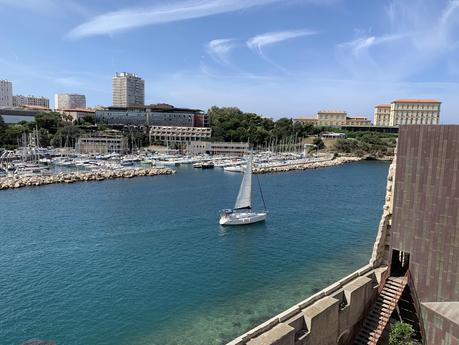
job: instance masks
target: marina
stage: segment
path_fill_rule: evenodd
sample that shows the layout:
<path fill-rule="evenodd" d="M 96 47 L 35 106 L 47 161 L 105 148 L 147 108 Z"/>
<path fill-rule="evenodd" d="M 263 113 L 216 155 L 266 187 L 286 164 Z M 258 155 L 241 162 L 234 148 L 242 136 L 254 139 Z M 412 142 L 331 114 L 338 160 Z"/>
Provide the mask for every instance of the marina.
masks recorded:
<path fill-rule="evenodd" d="M 383 205 L 388 164 L 384 162 L 358 162 L 326 169 L 298 171 L 287 174 L 259 175 L 269 214 L 267 221 L 241 228 L 226 228 L 218 225 L 219 209 L 234 203 L 243 175 L 218 169 L 196 169 L 188 164 L 175 167 L 176 174 L 151 178 L 115 179 L 92 183 L 57 184 L 42 188 L 24 188 L 16 190 L 3 190 L 0 194 L 0 205 L 2 250 L 0 254 L 0 315 L 2 322 L 0 337 L 5 344 L 17 344 L 35 336 L 70 345 L 162 345 L 166 344 L 221 345 L 365 264 L 371 252 Z M 254 190 L 253 205 L 263 205 L 258 191 Z"/>

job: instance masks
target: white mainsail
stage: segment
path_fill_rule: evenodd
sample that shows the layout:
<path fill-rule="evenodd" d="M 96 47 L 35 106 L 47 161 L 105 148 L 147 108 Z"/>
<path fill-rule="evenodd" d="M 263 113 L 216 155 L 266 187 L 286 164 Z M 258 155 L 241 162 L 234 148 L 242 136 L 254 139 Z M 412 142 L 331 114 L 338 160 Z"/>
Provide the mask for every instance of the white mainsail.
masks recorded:
<path fill-rule="evenodd" d="M 251 154 L 248 160 L 247 165 L 245 170 L 240 188 L 235 205 L 235 209 L 240 209 L 251 208 L 251 201 L 252 179 L 252 157 Z"/>

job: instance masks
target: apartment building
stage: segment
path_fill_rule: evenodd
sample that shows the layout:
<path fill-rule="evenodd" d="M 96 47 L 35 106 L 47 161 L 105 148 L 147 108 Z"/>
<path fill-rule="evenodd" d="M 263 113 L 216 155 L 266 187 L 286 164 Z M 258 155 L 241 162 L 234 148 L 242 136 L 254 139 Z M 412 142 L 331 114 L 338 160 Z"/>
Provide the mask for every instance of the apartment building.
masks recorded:
<path fill-rule="evenodd" d="M 41 107 L 49 109 L 49 99 L 44 97 L 31 96 L 31 95 L 27 96 L 21 95 L 14 95 L 13 98 L 13 106 L 16 107 L 32 106 L 33 107 L 38 106 L 36 107 Z"/>
<path fill-rule="evenodd" d="M 112 103 L 114 107 L 122 107 L 139 106 L 143 106 L 145 102 L 145 97 L 144 80 L 138 76 L 134 74 L 125 72 L 116 73 L 116 74 L 112 79 Z"/>
<path fill-rule="evenodd" d="M 11 82 L 7 80 L 0 80 L 0 107 L 12 107 L 13 105 L 13 91 L 12 82 Z"/>

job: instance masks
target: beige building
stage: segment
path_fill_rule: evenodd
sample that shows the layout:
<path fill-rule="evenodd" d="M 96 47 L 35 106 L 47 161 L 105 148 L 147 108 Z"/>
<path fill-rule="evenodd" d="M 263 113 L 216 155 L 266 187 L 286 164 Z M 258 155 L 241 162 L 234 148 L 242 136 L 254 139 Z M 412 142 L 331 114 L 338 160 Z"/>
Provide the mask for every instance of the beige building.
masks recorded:
<path fill-rule="evenodd" d="M 0 107 L 12 107 L 13 105 L 13 99 L 12 82 L 5 80 L 0 80 Z"/>
<path fill-rule="evenodd" d="M 374 125 L 377 126 L 390 126 L 390 122 L 391 106 L 390 104 L 381 104 L 374 107 Z"/>
<path fill-rule="evenodd" d="M 85 95 L 75 94 L 56 94 L 55 97 L 55 109 L 57 110 L 70 109 L 85 109 L 86 107 L 86 99 Z"/>
<path fill-rule="evenodd" d="M 151 142 L 161 142 L 165 144 L 174 143 L 179 143 L 184 144 L 195 141 L 201 141 L 205 139 L 210 139 L 211 135 L 211 128 L 203 127 L 187 127 L 165 126 L 152 126 L 150 130 L 150 138 Z"/>
<path fill-rule="evenodd" d="M 100 133 L 93 136 L 84 136 L 79 138 L 76 145 L 76 150 L 81 154 L 103 154 L 112 153 L 125 154 L 128 150 L 128 140 L 120 134 L 116 133 Z"/>
<path fill-rule="evenodd" d="M 249 143 L 237 142 L 211 142 L 198 141 L 194 142 L 187 143 L 187 152 L 194 155 L 201 154 L 219 155 L 236 156 L 242 156 L 249 152 L 250 147 Z"/>
<path fill-rule="evenodd" d="M 119 107 L 143 106 L 145 101 L 144 80 L 138 76 L 134 74 L 123 72 L 119 73 L 116 73 L 112 80 L 112 87 L 113 107 Z"/>
<path fill-rule="evenodd" d="M 40 97 L 32 96 L 17 95 L 13 96 L 13 106 L 15 107 L 30 106 L 36 106 L 43 107 L 49 109 L 49 99 L 44 97 Z"/>
<path fill-rule="evenodd" d="M 344 111 L 330 110 L 322 110 L 317 113 L 317 125 L 320 126 L 339 126 L 346 125 L 347 115 L 348 114 Z"/>
<path fill-rule="evenodd" d="M 427 100 L 401 99 L 401 100 L 392 101 L 390 111 L 390 126 L 395 126 L 407 124 L 439 124 L 441 102 L 434 100 Z"/>

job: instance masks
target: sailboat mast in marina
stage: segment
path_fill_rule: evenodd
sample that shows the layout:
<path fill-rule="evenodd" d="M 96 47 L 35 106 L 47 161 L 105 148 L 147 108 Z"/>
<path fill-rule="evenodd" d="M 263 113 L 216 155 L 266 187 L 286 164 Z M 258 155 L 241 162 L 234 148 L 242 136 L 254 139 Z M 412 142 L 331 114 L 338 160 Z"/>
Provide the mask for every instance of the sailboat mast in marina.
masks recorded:
<path fill-rule="evenodd" d="M 222 225 L 241 225 L 250 224 L 266 220 L 267 212 L 258 212 L 252 211 L 252 155 L 250 155 L 248 159 L 239 191 L 234 208 L 226 210 L 222 210 L 219 223 Z"/>

